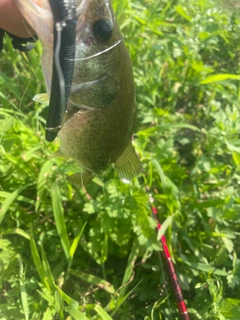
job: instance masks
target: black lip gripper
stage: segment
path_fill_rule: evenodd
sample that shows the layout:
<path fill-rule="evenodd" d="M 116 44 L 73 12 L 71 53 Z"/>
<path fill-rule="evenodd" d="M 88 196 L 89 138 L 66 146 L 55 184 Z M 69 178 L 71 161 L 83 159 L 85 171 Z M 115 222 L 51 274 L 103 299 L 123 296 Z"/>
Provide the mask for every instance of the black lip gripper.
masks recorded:
<path fill-rule="evenodd" d="M 53 14 L 54 30 L 53 64 L 52 69 L 52 81 L 50 98 L 47 122 L 46 123 L 46 133 L 45 137 L 48 142 L 52 142 L 56 137 L 61 128 L 64 116 L 66 111 L 71 88 L 74 66 L 75 50 L 76 28 L 76 0 L 48 0 Z"/>

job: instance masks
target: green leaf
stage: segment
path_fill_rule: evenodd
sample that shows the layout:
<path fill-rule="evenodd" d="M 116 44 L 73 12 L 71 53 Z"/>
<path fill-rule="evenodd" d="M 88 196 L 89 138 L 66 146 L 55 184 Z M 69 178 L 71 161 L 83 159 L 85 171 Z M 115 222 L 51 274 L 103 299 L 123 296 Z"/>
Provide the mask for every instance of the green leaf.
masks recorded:
<path fill-rule="evenodd" d="M 41 93 L 43 94 L 38 94 L 33 97 L 33 101 L 40 103 L 46 106 L 50 105 L 49 104 L 49 98 L 47 93 Z"/>
<path fill-rule="evenodd" d="M 196 263 L 182 260 L 182 262 L 189 266 L 190 267 L 194 269 L 195 269 L 211 274 L 213 274 L 226 277 L 228 274 L 227 272 L 214 267 L 206 264 L 200 263 Z"/>
<path fill-rule="evenodd" d="M 13 125 L 14 121 L 14 118 L 9 116 L 7 116 L 4 120 L 0 120 L 0 134 L 2 134 L 9 130 Z"/>

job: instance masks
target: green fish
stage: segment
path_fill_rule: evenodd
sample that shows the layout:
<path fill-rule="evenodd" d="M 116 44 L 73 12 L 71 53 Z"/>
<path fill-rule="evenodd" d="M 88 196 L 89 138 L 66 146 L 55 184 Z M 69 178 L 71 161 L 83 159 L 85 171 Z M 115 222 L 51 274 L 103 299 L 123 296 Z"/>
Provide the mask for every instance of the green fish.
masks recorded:
<path fill-rule="evenodd" d="M 77 18 L 76 33 L 76 44 L 74 72 L 68 106 L 61 128 L 58 134 L 61 144 L 55 156 L 71 158 L 84 170 L 69 177 L 73 183 L 85 185 L 89 183 L 95 175 L 102 173 L 112 162 L 120 178 L 130 181 L 142 171 L 141 162 L 134 149 L 131 142 L 136 114 L 136 109 L 134 83 L 131 61 L 111 5 L 110 0 L 77 0 L 76 14 Z M 51 86 L 51 73 L 53 44 L 52 17 L 48 1 L 32 0 L 16 0 L 19 8 L 28 23 L 36 32 L 43 45 L 42 64 L 48 95 L 37 95 L 33 100 L 46 103 L 50 94 Z"/>

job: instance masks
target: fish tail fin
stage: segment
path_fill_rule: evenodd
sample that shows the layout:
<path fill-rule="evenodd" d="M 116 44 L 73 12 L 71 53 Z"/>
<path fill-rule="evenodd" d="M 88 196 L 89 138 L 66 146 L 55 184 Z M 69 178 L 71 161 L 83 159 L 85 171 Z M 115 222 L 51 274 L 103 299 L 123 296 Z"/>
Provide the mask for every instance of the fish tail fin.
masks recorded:
<path fill-rule="evenodd" d="M 131 143 L 130 141 L 129 143 L 121 155 L 114 164 L 114 165 L 119 176 L 121 180 L 126 180 L 130 181 L 142 171 L 142 166 L 139 158 L 136 153 L 134 148 Z"/>
<path fill-rule="evenodd" d="M 68 181 L 69 181 L 74 184 L 84 186 L 88 185 L 92 180 L 94 177 L 94 175 L 90 172 L 83 171 L 83 172 L 76 173 L 68 177 Z"/>

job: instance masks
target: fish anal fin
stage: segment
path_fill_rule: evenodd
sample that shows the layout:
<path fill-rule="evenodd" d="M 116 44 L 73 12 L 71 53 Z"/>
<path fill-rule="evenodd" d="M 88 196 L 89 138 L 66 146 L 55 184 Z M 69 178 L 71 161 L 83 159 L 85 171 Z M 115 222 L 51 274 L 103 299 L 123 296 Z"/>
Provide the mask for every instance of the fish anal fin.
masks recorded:
<path fill-rule="evenodd" d="M 83 171 L 83 172 L 76 173 L 68 177 L 68 181 L 69 181 L 74 184 L 82 186 L 85 186 L 89 184 L 92 180 L 94 176 L 92 173 Z"/>
<path fill-rule="evenodd" d="M 114 164 L 114 166 L 121 180 L 126 180 L 130 181 L 142 171 L 142 166 L 139 157 L 138 157 L 134 148 L 131 143 L 130 141 L 129 143 L 123 152 Z"/>

